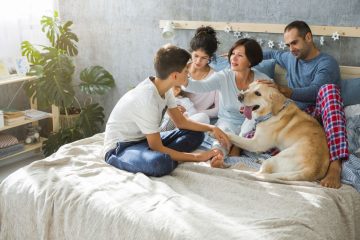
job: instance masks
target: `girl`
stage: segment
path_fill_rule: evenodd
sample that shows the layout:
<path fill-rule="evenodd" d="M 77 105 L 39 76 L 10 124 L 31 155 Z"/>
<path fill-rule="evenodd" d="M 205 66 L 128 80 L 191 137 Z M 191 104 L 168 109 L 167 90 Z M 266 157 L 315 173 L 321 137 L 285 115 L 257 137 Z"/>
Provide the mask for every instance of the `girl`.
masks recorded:
<path fill-rule="evenodd" d="M 214 71 L 209 65 L 209 64 L 215 53 L 218 47 L 219 43 L 217 39 L 215 30 L 209 26 L 204 27 L 199 27 L 190 42 L 191 59 L 191 63 L 189 66 L 189 74 L 192 79 L 197 81 L 201 81 L 206 79 L 214 73 Z M 211 118 L 217 118 L 219 106 L 219 94 L 217 90 L 204 93 L 193 93 L 185 92 L 185 97 L 188 97 L 194 105 L 198 112 L 202 112 L 207 114 Z"/>

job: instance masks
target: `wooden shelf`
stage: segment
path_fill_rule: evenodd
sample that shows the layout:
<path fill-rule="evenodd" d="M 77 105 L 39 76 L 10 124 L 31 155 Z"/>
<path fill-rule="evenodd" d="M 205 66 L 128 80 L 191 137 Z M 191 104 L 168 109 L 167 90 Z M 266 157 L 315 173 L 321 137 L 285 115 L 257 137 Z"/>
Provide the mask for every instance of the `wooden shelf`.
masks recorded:
<path fill-rule="evenodd" d="M 55 132 L 57 132 L 59 128 L 59 108 L 53 105 L 52 106 L 52 112 L 47 114 L 47 115 L 39 118 L 33 119 L 28 118 L 26 119 L 10 125 L 6 125 L 0 128 L 0 132 L 9 129 L 25 125 L 30 123 L 37 126 L 39 120 L 46 119 L 50 118 L 52 120 L 53 130 Z M 17 83 L 27 81 L 36 81 L 38 78 L 35 76 L 22 76 L 15 74 L 0 78 L 0 86 L 8 84 Z M 23 150 L 2 158 L 0 160 L 9 159 L 18 155 L 28 152 L 36 150 L 40 151 L 43 145 L 43 142 L 48 139 L 40 137 L 40 142 L 32 144 L 25 144 Z M 37 109 L 37 102 L 30 98 L 30 109 Z"/>
<path fill-rule="evenodd" d="M 24 148 L 23 150 L 10 155 L 6 156 L 2 158 L 0 158 L 0 161 L 11 158 L 18 155 L 31 151 L 38 149 L 41 150 L 42 147 L 44 142 L 48 139 L 41 137 L 39 142 L 38 143 L 28 144 L 24 144 Z"/>
<path fill-rule="evenodd" d="M 40 118 L 34 119 L 26 119 L 22 121 L 18 122 L 14 124 L 8 125 L 3 126 L 5 127 L 0 128 L 0 132 L 1 131 L 13 128 L 24 125 L 27 125 L 25 124 L 36 122 L 43 119 L 51 118 L 53 117 L 52 114 L 48 113 L 48 115 Z"/>
<path fill-rule="evenodd" d="M 257 23 L 249 23 L 227 22 L 220 22 L 198 21 L 192 21 L 170 20 L 159 20 L 159 28 L 164 28 L 167 22 L 171 22 L 174 26 L 175 29 L 196 29 L 201 26 L 212 26 L 215 30 L 224 31 L 226 27 L 230 27 L 232 31 L 248 32 L 265 33 L 283 33 L 286 24 L 279 24 Z M 328 36 L 332 36 L 333 33 L 336 32 L 342 37 L 360 37 L 360 28 L 357 26 L 353 27 L 337 26 L 330 26 L 310 25 L 313 35 Z"/>
<path fill-rule="evenodd" d="M 13 74 L 15 75 L 10 75 L 4 79 L 0 78 L 0 85 L 4 85 L 18 82 L 28 81 L 35 80 L 36 78 L 36 76 L 23 76 L 17 75 Z"/>

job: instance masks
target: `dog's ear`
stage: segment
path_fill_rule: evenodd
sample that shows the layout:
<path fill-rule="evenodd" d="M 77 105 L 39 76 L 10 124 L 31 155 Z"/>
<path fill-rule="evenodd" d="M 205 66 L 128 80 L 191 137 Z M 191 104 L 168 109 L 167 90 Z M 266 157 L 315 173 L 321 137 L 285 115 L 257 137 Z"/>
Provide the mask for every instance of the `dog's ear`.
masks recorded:
<path fill-rule="evenodd" d="M 277 115 L 283 107 L 284 105 L 285 97 L 283 95 L 276 92 L 274 92 L 270 94 L 270 98 L 272 102 L 272 106 L 271 111 L 273 115 Z"/>

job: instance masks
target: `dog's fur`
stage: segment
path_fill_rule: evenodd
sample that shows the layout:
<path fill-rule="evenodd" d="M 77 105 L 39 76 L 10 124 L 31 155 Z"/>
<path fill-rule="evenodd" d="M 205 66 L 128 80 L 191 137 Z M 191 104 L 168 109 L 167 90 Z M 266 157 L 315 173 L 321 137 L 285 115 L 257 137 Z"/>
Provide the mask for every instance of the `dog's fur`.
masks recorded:
<path fill-rule="evenodd" d="M 293 181 L 313 181 L 321 179 L 325 176 L 329 165 L 329 152 L 325 133 L 321 125 L 312 117 L 298 108 L 294 102 L 285 105 L 287 98 L 275 88 L 263 83 L 255 82 L 249 85 L 249 89 L 239 96 L 239 100 L 247 107 L 259 106 L 258 108 L 251 109 L 253 117 L 257 118 L 271 113 L 272 117 L 262 122 L 258 123 L 254 137 L 250 139 L 245 138 L 231 134 L 228 135 L 233 144 L 243 149 L 254 152 L 263 152 L 275 147 L 279 149 L 280 153 L 264 161 L 258 173 L 264 175 L 277 179 Z"/>

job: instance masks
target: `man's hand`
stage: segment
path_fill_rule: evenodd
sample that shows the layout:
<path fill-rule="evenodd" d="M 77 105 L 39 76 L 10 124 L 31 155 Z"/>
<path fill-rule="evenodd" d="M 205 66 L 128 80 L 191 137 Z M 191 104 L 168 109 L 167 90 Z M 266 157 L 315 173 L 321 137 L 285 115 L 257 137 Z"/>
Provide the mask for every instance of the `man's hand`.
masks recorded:
<path fill-rule="evenodd" d="M 212 126 L 212 129 L 211 134 L 219 141 L 222 146 L 229 150 L 231 145 L 230 141 L 227 134 L 225 133 L 219 128 L 215 126 Z"/>
<path fill-rule="evenodd" d="M 284 97 L 290 98 L 292 93 L 292 89 L 286 86 L 279 85 L 272 81 L 264 79 L 260 80 L 257 80 L 257 82 L 268 85 L 270 87 L 276 88 L 277 89 L 284 95 L 286 96 Z"/>
<path fill-rule="evenodd" d="M 184 114 L 186 111 L 185 107 L 181 106 L 182 105 L 177 105 L 177 107 L 182 114 Z"/>

